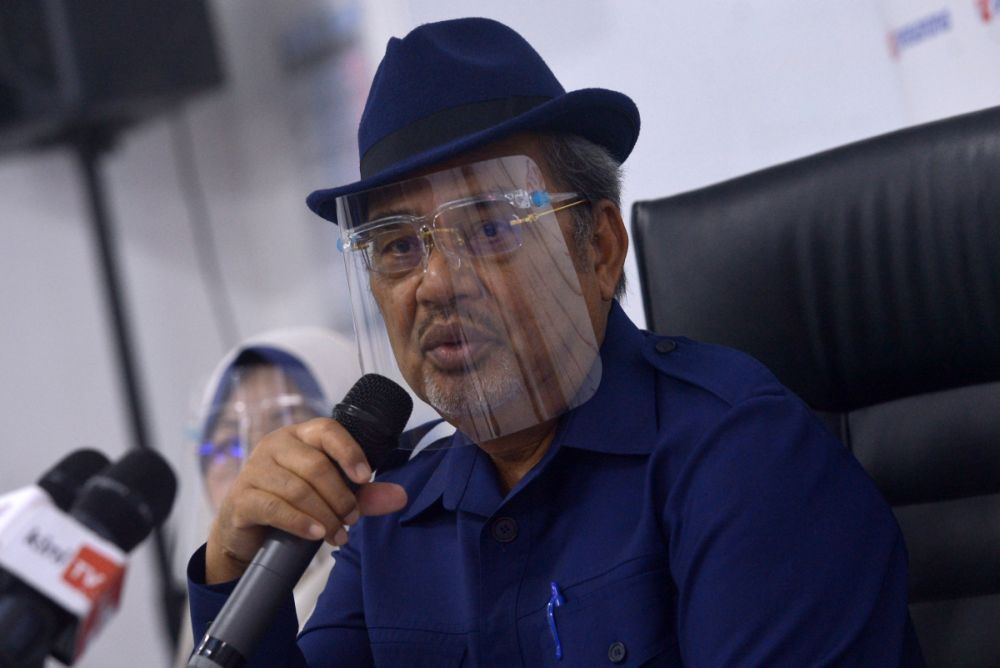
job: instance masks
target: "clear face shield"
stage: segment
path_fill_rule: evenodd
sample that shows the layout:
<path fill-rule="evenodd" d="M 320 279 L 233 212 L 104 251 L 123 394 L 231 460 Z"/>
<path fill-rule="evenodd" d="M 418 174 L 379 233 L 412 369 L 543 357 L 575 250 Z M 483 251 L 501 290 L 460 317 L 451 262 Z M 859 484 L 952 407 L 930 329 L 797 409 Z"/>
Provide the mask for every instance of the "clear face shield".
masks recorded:
<path fill-rule="evenodd" d="M 214 408 L 205 416 L 198 446 L 198 455 L 202 477 L 211 506 L 217 509 L 250 452 L 264 435 L 284 426 L 329 414 L 329 407 L 318 397 L 306 396 L 282 367 L 275 365 L 252 365 L 231 367 L 219 385 L 228 389 Z"/>
<path fill-rule="evenodd" d="M 577 255 L 572 210 L 590 205 L 577 194 L 549 187 L 535 161 L 524 155 L 489 159 L 338 198 L 337 206 L 363 371 L 379 373 L 409 385 L 412 390 L 478 444 L 550 421 L 591 398 L 602 375 L 597 339 L 576 268 Z"/>

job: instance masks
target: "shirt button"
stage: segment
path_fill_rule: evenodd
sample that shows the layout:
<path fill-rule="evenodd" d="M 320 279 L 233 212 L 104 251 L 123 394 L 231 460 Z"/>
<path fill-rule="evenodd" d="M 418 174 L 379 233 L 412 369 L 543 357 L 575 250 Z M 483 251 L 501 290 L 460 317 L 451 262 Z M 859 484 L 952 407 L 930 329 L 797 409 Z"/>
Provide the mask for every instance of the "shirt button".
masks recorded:
<path fill-rule="evenodd" d="M 624 662 L 627 654 L 627 650 L 625 644 L 620 641 L 615 641 L 609 646 L 608 653 L 608 657 L 611 662 L 615 664 L 620 664 Z"/>
<path fill-rule="evenodd" d="M 518 527 L 516 522 L 513 518 L 507 517 L 500 517 L 493 523 L 492 530 L 492 535 L 494 539 L 501 543 L 508 543 L 516 539 L 518 534 Z"/>
<path fill-rule="evenodd" d="M 671 352 L 675 349 L 677 344 L 673 341 L 669 339 L 662 339 L 655 344 L 656 351 L 662 354 L 666 354 Z"/>

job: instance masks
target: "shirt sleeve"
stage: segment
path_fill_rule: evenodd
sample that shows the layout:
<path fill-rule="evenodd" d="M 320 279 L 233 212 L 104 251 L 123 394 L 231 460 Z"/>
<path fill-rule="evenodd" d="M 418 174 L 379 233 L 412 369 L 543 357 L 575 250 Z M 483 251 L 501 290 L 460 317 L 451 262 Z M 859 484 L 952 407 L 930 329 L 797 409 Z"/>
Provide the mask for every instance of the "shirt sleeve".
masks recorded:
<path fill-rule="evenodd" d="M 299 648 L 312 665 L 341 665 L 361 668 L 374 665 L 364 613 L 360 555 L 357 546 L 362 544 L 362 534 L 366 519 L 349 529 L 349 542 L 340 548 L 327 585 L 317 601 L 315 609 L 299 637 Z"/>
<path fill-rule="evenodd" d="M 667 499 L 664 519 L 670 532 L 670 566 L 678 589 L 678 633 L 686 667 L 748 666 L 923 666 L 907 610 L 907 557 L 901 533 L 884 499 L 855 459 L 794 396 L 777 392 L 739 402 L 692 450 L 677 474 Z"/>
<path fill-rule="evenodd" d="M 296 635 L 298 627 L 293 598 L 291 592 L 276 613 L 265 635 L 260 641 L 252 657 L 248 657 L 247 668 L 301 668 L 309 665 L 296 645 Z M 212 585 L 205 584 L 205 547 L 203 544 L 189 560 L 187 573 L 192 629 L 196 646 L 222 608 L 239 580 Z"/>

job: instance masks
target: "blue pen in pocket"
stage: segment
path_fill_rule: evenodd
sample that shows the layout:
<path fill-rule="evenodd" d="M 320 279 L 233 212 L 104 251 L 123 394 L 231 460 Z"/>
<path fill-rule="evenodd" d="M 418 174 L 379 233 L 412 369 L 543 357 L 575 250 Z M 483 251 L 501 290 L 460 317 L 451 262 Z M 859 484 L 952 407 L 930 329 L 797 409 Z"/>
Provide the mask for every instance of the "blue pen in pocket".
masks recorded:
<path fill-rule="evenodd" d="M 562 658 L 562 649 L 558 633 L 554 616 L 554 608 L 562 605 L 565 601 L 560 591 L 556 582 L 551 582 L 550 586 L 551 590 L 551 597 L 547 604 L 547 619 L 553 639 L 555 647 L 555 657 L 558 661 Z"/>

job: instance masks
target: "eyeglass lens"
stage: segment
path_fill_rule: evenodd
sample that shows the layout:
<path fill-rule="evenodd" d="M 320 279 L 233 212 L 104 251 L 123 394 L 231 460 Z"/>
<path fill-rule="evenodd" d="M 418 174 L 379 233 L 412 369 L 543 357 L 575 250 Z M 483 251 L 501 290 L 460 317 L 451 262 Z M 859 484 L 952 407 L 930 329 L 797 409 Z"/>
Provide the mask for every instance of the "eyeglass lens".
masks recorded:
<path fill-rule="evenodd" d="M 370 269 L 383 274 L 397 274 L 411 270 L 422 263 L 424 255 L 424 235 L 432 236 L 434 245 L 447 253 L 469 258 L 495 257 L 512 252 L 521 246 L 522 240 L 521 220 L 515 207 L 505 200 L 487 200 L 448 207 L 437 213 L 429 230 L 423 234 L 417 227 L 417 219 L 405 219 L 396 224 L 388 225 L 375 230 L 367 241 L 366 254 Z"/>

